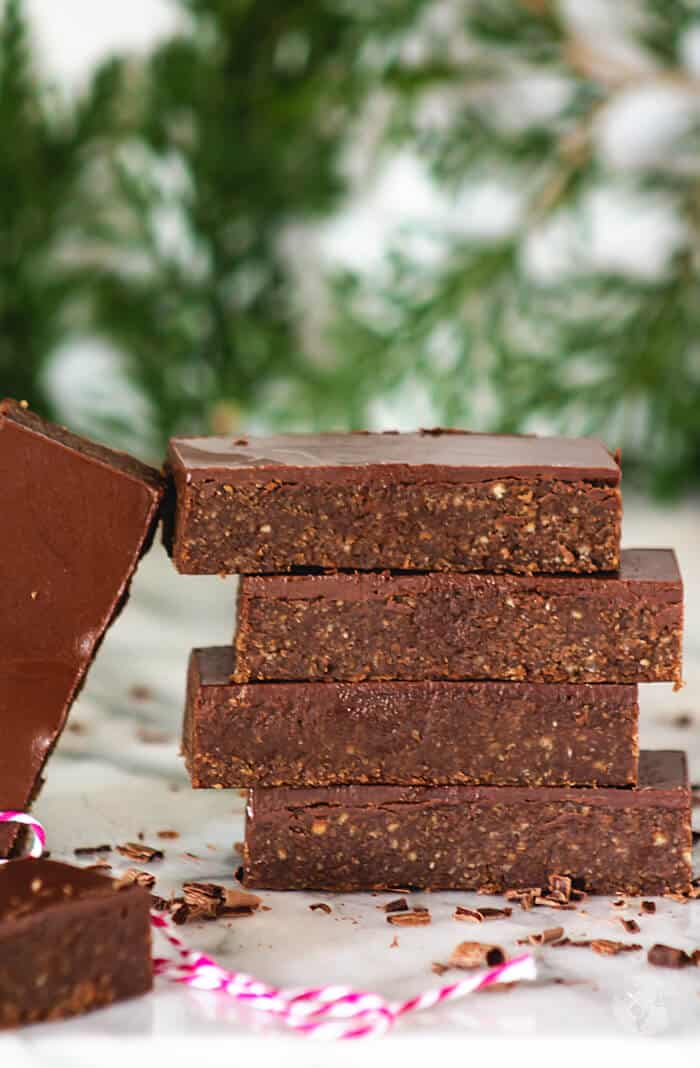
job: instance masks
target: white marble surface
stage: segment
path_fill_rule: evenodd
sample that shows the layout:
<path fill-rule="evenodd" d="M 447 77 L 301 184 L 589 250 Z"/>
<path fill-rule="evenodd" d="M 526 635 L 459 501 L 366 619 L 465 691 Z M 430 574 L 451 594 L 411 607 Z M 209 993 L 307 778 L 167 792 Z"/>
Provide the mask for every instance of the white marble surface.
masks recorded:
<path fill-rule="evenodd" d="M 165 895 L 189 878 L 230 882 L 238 861 L 232 844 L 242 838 L 242 799 L 234 792 L 190 791 L 178 750 L 185 667 L 190 646 L 228 642 L 232 633 L 234 580 L 179 577 L 157 545 L 139 569 L 128 606 L 107 638 L 53 759 L 36 812 L 45 824 L 53 857 L 72 859 L 75 846 L 127 841 L 142 831 L 147 842 L 157 842 L 157 830 L 175 828 L 181 838 L 164 842 L 166 861 L 148 866 L 157 876 L 157 890 Z M 446 1050 L 468 1035 L 471 1054 L 494 1057 L 498 1042 L 533 1043 L 539 1063 L 573 1052 L 573 1043 L 646 1043 L 650 1037 L 683 1043 L 700 1037 L 700 971 L 669 972 L 648 966 L 643 952 L 607 959 L 577 948 L 539 951 L 539 980 L 505 993 L 483 994 L 401 1022 L 392 1035 L 378 1042 L 333 1047 L 333 1063 L 378 1063 L 390 1049 L 406 1064 L 424 1062 L 427 1051 Z M 413 896 L 431 907 L 432 925 L 413 929 L 389 928 L 376 897 L 264 893 L 269 910 L 247 919 L 183 928 L 184 937 L 228 965 L 279 985 L 349 982 L 397 998 L 440 983 L 430 970 L 431 961 L 446 959 L 455 944 L 475 933 L 450 919 L 455 903 L 476 904 L 475 895 L 440 893 Z M 152 996 L 67 1023 L 38 1026 L 0 1037 L 0 1066 L 102 1065 L 167 1055 L 169 1065 L 188 1064 L 202 1052 L 213 1061 L 243 1050 L 258 1063 L 325 1064 L 329 1051 L 228 1005 L 219 995 L 196 993 L 160 981 Z M 685 688 L 677 695 L 664 685 L 643 687 L 641 738 L 646 747 L 689 749 L 692 776 L 700 781 L 700 505 L 689 503 L 671 511 L 628 500 L 624 537 L 627 545 L 675 545 L 686 579 L 687 626 Z M 571 937 L 630 938 L 647 946 L 659 941 L 689 949 L 700 947 L 700 904 L 659 900 L 657 915 L 640 918 L 641 934 L 631 937 L 623 932 L 607 898 L 585 902 L 586 913 L 520 912 L 474 936 L 488 937 L 511 950 L 529 932 L 561 923 Z M 311 912 L 307 906 L 316 899 L 329 902 L 333 913 Z M 698 726 L 683 729 L 673 721 L 687 711 Z M 116 870 L 129 864 L 113 853 Z M 633 906 L 624 915 L 637 916 Z"/>

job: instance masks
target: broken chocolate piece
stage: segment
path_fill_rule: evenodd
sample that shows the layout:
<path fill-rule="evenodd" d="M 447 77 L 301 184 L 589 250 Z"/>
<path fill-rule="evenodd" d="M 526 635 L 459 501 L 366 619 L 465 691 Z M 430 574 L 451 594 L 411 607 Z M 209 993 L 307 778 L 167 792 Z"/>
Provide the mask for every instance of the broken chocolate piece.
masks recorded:
<path fill-rule="evenodd" d="M 151 990 L 152 979 L 149 893 L 134 883 L 125 887 L 103 875 L 41 858 L 17 860 L 0 868 L 0 1029 L 46 1020 L 56 1020 L 87 1012 Z"/>
<path fill-rule="evenodd" d="M 125 603 L 138 559 L 149 545 L 159 513 L 163 484 L 158 473 L 124 454 L 103 448 L 46 422 L 12 400 L 0 402 L 0 484 L 3 505 L 0 516 L 0 726 L 4 743 L 0 747 L 0 809 L 26 811 L 40 790 L 44 766 L 63 729 L 69 711 L 104 634 Z M 15 823 L 0 826 L 0 856 L 8 856 L 20 831 Z"/>

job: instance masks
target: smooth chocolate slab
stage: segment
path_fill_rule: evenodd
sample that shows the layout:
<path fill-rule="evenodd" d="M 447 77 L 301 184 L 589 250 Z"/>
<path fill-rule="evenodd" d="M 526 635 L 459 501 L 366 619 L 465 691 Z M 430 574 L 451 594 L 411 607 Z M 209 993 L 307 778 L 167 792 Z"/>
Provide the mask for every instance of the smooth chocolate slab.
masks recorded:
<path fill-rule="evenodd" d="M 0 546 L 0 809 L 26 810 L 39 788 L 42 771 L 104 632 L 125 602 L 131 577 L 153 534 L 163 490 L 162 480 L 158 473 L 126 455 L 101 447 L 45 422 L 16 403 L 5 400 L 0 405 Z M 0 827 L 0 856 L 6 855 L 18 834 L 15 826 Z"/>
<path fill-rule="evenodd" d="M 152 985 L 150 921 L 150 894 L 135 884 L 124 886 L 102 874 L 43 859 L 14 860 L 0 869 L 0 1028 L 9 1028 L 45 1020 L 55 1020 L 81 1014 L 148 991 Z"/>
<path fill-rule="evenodd" d="M 229 681 L 236 667 L 234 650 L 229 647 L 194 650 L 190 658 L 182 748 L 194 787 L 317 786 L 375 782 L 398 785 L 459 783 L 553 785 L 579 784 L 626 785 L 637 782 L 637 689 L 634 685 L 536 684 L 517 682 L 377 682 L 340 683 L 294 682 L 240 684 Z"/>
<path fill-rule="evenodd" d="M 174 510 L 166 527 L 166 540 L 178 570 L 184 573 L 277 573 L 303 569 L 336 569 L 481 570 L 519 573 L 614 570 L 619 564 L 621 507 L 619 465 L 599 440 L 475 434 L 462 431 L 436 430 L 407 433 L 294 434 L 264 438 L 174 438 L 167 457 L 174 484 Z"/>
<path fill-rule="evenodd" d="M 633 683 L 651 681 L 681 681 L 682 582 L 672 550 L 628 550 L 622 551 L 621 571 L 613 576 L 525 576 L 478 574 L 352 574 L 244 577 L 239 582 L 235 681 L 276 680 L 363 680 L 485 679 L 539 682 Z"/>
<path fill-rule="evenodd" d="M 386 889 L 401 887 L 499 891 L 546 885 L 550 874 L 569 876 L 590 893 L 656 894 L 687 891 L 691 878 L 691 801 L 683 752 L 641 752 L 638 788 L 578 787 L 447 786 L 441 787 L 351 786 L 309 789 L 255 788 L 249 796 L 244 857 L 244 882 L 249 887 L 343 891 Z"/>

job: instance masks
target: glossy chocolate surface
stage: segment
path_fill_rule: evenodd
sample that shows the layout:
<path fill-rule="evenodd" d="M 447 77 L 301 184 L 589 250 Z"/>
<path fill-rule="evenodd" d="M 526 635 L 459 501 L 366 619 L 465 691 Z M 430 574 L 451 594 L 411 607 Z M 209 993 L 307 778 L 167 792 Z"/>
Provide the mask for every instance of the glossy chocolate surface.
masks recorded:
<path fill-rule="evenodd" d="M 132 574 L 153 533 L 163 490 L 160 475 L 132 458 L 94 444 L 44 422 L 12 400 L 0 404 L 0 487 L 3 495 L 0 522 L 0 808 L 25 810 L 39 788 L 42 769 L 63 727 L 69 709 L 103 634 L 126 600 Z M 0 828 L 0 855 L 4 854 L 17 833 L 16 828 Z"/>
<path fill-rule="evenodd" d="M 616 486 L 620 480 L 620 466 L 599 440 L 588 438 L 545 437 L 472 433 L 464 431 L 439 429 L 414 433 L 350 433 L 298 434 L 243 438 L 213 437 L 173 438 L 170 445 L 169 460 L 173 468 L 182 467 L 193 477 L 199 478 L 208 470 L 232 470 L 238 481 L 270 478 L 333 481 L 354 480 L 375 470 L 398 481 L 440 481 L 477 482 L 505 476 L 550 478 L 566 481 L 591 481 Z"/>

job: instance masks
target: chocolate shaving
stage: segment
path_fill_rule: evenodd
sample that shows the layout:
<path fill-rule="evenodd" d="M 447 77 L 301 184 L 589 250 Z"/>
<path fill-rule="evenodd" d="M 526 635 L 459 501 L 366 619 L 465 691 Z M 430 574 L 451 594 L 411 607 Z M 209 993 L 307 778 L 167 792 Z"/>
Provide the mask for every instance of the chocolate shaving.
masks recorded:
<path fill-rule="evenodd" d="M 327 903 L 321 902 L 313 903 L 308 906 L 311 911 L 321 911 L 329 915 L 332 911 L 331 907 Z"/>
<path fill-rule="evenodd" d="M 482 923 L 484 918 L 482 913 L 480 910 L 465 908 L 467 907 L 457 906 L 453 915 L 453 919 L 469 922 Z"/>
<path fill-rule="evenodd" d="M 625 899 L 616 899 L 611 902 L 611 907 L 616 908 L 627 908 L 627 903 Z"/>
<path fill-rule="evenodd" d="M 506 959 L 504 951 L 499 946 L 475 942 L 462 942 L 456 946 L 451 955 L 449 962 L 450 966 L 462 969 L 471 969 L 480 968 L 485 965 L 494 966 L 503 963 Z"/>
<path fill-rule="evenodd" d="M 89 856 L 100 853 L 111 852 L 112 847 L 108 844 L 101 844 L 103 845 L 78 847 L 74 849 L 74 856 Z"/>
<path fill-rule="evenodd" d="M 682 904 L 687 904 L 690 899 L 690 894 L 684 894 L 672 892 L 667 892 L 662 895 L 666 898 L 673 900 Z"/>
<path fill-rule="evenodd" d="M 169 909 L 170 903 L 167 899 L 160 896 L 151 894 L 151 907 L 157 911 L 165 911 Z"/>
<path fill-rule="evenodd" d="M 562 895 L 561 901 L 567 902 L 570 900 L 572 888 L 572 878 L 556 874 L 552 874 L 548 878 L 549 889 L 553 895 Z"/>
<path fill-rule="evenodd" d="M 461 906 L 457 906 L 453 915 L 453 919 L 469 922 L 481 923 L 485 921 L 494 920 L 504 918 L 509 918 L 512 914 L 512 908 L 492 908 L 472 909 Z"/>
<path fill-rule="evenodd" d="M 145 862 L 149 862 L 157 860 L 162 860 L 164 855 L 162 850 L 140 843 L 127 842 L 127 843 L 115 846 L 117 852 L 131 860 Z"/>
<path fill-rule="evenodd" d="M 539 945 L 555 943 L 561 943 L 563 940 L 564 929 L 561 927 L 552 927 L 540 932 L 531 934 L 525 939 L 518 940 L 518 944 L 523 944 Z"/>
<path fill-rule="evenodd" d="M 646 900 L 641 900 L 641 912 L 645 914 L 652 914 L 656 913 L 656 905 L 654 901 Z"/>
<path fill-rule="evenodd" d="M 250 915 L 259 909 L 262 903 L 262 899 L 257 895 L 236 889 L 231 889 L 225 888 L 224 891 L 222 915 L 237 915 L 241 916 L 246 915 Z"/>
<path fill-rule="evenodd" d="M 627 933 L 639 933 L 641 929 L 638 923 L 633 919 L 629 919 L 619 916 L 617 918 L 624 928 Z"/>
<path fill-rule="evenodd" d="M 381 909 L 386 913 L 392 913 L 404 911 L 408 911 L 409 906 L 405 898 L 397 898 L 383 905 L 376 906 Z"/>
<path fill-rule="evenodd" d="M 448 966 L 439 962 L 433 962 L 431 966 L 431 971 L 435 974 L 442 976 L 449 970 Z"/>
<path fill-rule="evenodd" d="M 128 868 L 118 881 L 117 886 L 119 888 L 135 884 L 150 890 L 155 884 L 156 879 L 153 874 L 133 868 Z"/>
<path fill-rule="evenodd" d="M 175 830 L 167 829 L 157 831 L 157 837 L 163 839 L 176 839 L 180 837 L 179 832 Z"/>
<path fill-rule="evenodd" d="M 649 949 L 647 959 L 650 964 L 655 966 L 675 969 L 679 969 L 684 967 L 692 962 L 692 958 L 682 949 L 668 946 L 663 944 L 656 944 Z"/>
<path fill-rule="evenodd" d="M 616 955 L 622 952 L 631 952 L 640 950 L 644 947 L 638 944 L 626 943 L 605 939 L 595 939 L 590 942 L 590 946 L 594 952 L 600 955 L 609 956 Z"/>
<path fill-rule="evenodd" d="M 431 918 L 427 909 L 412 909 L 414 910 L 394 913 L 387 915 L 387 922 L 393 925 L 404 926 L 411 926 L 426 925 L 431 922 Z"/>

